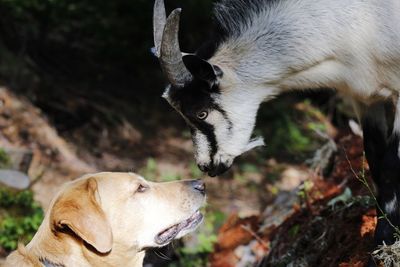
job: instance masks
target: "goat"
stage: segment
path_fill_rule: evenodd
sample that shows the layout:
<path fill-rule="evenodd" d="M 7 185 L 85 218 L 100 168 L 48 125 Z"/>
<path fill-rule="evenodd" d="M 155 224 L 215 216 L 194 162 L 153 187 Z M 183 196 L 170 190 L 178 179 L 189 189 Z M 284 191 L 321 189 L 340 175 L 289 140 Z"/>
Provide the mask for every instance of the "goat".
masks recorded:
<path fill-rule="evenodd" d="M 191 129 L 196 161 L 200 169 L 213 177 L 225 172 L 232 164 L 236 156 L 264 143 L 261 138 L 251 139 L 257 112 L 261 103 L 288 91 L 310 89 L 333 88 L 346 97 L 351 98 L 363 127 L 366 156 L 379 193 L 378 201 L 393 225 L 400 226 L 400 215 L 398 203 L 400 196 L 400 161 L 399 157 L 400 105 L 398 101 L 400 89 L 400 0 L 222 0 L 215 4 L 215 17 L 218 30 L 218 39 L 207 56 L 201 49 L 193 54 L 181 53 L 178 40 L 179 23 L 181 10 L 176 8 L 167 18 L 163 0 L 156 0 L 154 8 L 154 51 L 169 82 L 163 96 L 183 117 Z M 375 236 L 377 244 L 394 242 L 394 230 L 386 220 L 379 219 Z M 386 103 L 393 105 L 394 120 L 393 130 L 389 130 L 391 122 L 386 120 L 385 107 Z"/>

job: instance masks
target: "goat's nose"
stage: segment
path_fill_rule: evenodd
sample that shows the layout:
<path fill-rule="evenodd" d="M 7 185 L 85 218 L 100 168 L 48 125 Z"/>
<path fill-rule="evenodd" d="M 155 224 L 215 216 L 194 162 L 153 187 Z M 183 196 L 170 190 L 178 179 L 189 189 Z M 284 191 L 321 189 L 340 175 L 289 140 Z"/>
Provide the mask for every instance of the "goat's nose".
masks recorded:
<path fill-rule="evenodd" d="M 214 177 L 222 174 L 228 170 L 230 166 L 225 165 L 225 164 L 222 163 L 216 166 L 212 166 L 214 167 L 212 168 L 208 171 L 208 175 L 211 177 Z"/>
<path fill-rule="evenodd" d="M 198 164 L 198 168 L 203 172 L 208 172 L 210 168 L 206 165 L 202 165 Z"/>
<path fill-rule="evenodd" d="M 204 195 L 205 193 L 206 187 L 204 181 L 203 181 L 199 179 L 200 180 L 195 180 L 191 182 L 191 184 L 193 188 L 194 189 Z"/>

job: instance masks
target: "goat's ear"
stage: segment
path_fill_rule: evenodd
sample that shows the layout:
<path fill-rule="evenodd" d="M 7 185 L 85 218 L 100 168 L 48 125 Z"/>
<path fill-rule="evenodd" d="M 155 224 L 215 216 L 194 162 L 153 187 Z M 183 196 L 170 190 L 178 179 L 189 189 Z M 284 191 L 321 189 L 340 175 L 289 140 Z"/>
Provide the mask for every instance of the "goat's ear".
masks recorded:
<path fill-rule="evenodd" d="M 73 185 L 65 190 L 56 201 L 51 210 L 50 217 L 53 230 L 57 231 L 64 230 L 69 228 L 75 234 L 84 241 L 89 244 L 100 253 L 108 253 L 112 248 L 112 244 L 113 240 L 111 228 L 105 215 L 99 204 L 100 199 L 97 186 L 97 182 L 94 178 L 90 178 L 75 185 Z"/>
<path fill-rule="evenodd" d="M 183 57 L 183 61 L 186 67 L 189 71 L 194 77 L 207 82 L 212 85 L 216 82 L 217 78 L 222 76 L 222 72 L 220 68 L 216 66 L 214 66 L 208 62 L 195 55 L 186 55 L 184 56 Z"/>

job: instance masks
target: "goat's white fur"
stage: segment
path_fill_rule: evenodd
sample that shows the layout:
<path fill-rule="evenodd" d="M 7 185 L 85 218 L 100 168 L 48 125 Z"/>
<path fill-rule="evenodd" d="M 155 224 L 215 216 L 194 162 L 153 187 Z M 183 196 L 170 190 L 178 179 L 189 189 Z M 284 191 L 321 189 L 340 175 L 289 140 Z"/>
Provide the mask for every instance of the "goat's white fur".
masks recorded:
<path fill-rule="evenodd" d="M 257 110 L 260 103 L 288 90 L 297 90 L 323 88 L 332 88 L 365 104 L 392 97 L 396 99 L 400 91 L 400 0 L 282 0 L 270 3 L 253 12 L 247 23 L 228 26 L 231 30 L 235 27 L 237 32 L 221 44 L 209 62 L 220 67 L 224 74 L 219 82 L 222 93 L 218 98 L 218 102 L 233 124 L 232 135 L 228 137 L 222 119 L 214 120 L 211 115 L 208 122 L 214 126 L 219 148 L 214 160 L 217 164 L 223 159 L 230 164 L 237 155 L 245 152 L 254 126 Z M 394 125 L 400 130 L 400 123 Z"/>
<path fill-rule="evenodd" d="M 291 89 L 331 87 L 351 94 L 360 100 L 369 101 L 377 96 L 388 97 L 392 91 L 400 92 L 400 25 L 400 2 L 396 0 L 379 1 L 373 0 L 283 0 L 255 15 L 250 25 L 244 25 L 240 35 L 224 42 L 210 61 L 223 69 L 225 74 L 229 68 L 243 84 L 236 85 L 244 94 L 248 91 L 243 89 L 263 86 L 276 93 Z"/>

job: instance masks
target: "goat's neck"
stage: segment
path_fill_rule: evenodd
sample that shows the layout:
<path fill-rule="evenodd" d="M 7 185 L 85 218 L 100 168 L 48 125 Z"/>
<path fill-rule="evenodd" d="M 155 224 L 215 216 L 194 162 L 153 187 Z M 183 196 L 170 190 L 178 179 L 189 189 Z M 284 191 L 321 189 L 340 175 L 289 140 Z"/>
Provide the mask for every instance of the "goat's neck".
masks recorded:
<path fill-rule="evenodd" d="M 360 53 L 363 43 L 359 44 L 355 41 L 343 40 L 345 36 L 352 38 L 369 27 L 368 21 L 359 19 L 362 7 L 374 10 L 373 3 L 348 5 L 345 0 L 327 1 L 306 0 L 304 1 L 294 1 L 289 5 L 282 3 L 270 7 L 253 15 L 251 22 L 242 27 L 239 34 L 229 38 L 220 44 L 215 54 L 210 60 L 213 64 L 222 66 L 234 72 L 240 82 L 250 88 L 265 88 L 267 96 L 272 92 L 276 94 L 289 90 L 297 90 L 320 88 L 336 88 L 342 91 L 349 91 L 343 77 L 347 72 L 347 62 L 354 59 L 340 51 L 346 51 L 351 54 Z M 367 17 L 373 16 L 367 12 L 363 15 Z M 356 95 L 358 89 L 351 86 Z M 360 58 L 364 58 L 364 54 L 356 55 Z M 360 39 L 369 37 L 359 36 Z M 346 16 L 339 16 L 342 14 L 349 14 Z"/>
<path fill-rule="evenodd" d="M 336 88 L 343 91 L 347 90 L 339 77 L 345 68 L 341 63 L 334 59 L 334 55 L 319 53 L 312 54 L 306 57 L 302 54 L 301 49 L 293 49 L 290 55 L 286 54 L 278 55 L 271 55 L 269 51 L 263 51 L 258 48 L 254 48 L 249 52 L 240 54 L 240 50 L 244 52 L 245 48 L 239 48 L 240 44 L 236 44 L 239 46 L 234 48 L 223 45 L 219 49 L 213 58 L 209 59 L 211 63 L 220 67 L 228 74 L 228 86 L 240 87 L 245 90 L 250 89 L 262 99 L 268 99 L 284 92 L 296 90 L 330 88 Z"/>

